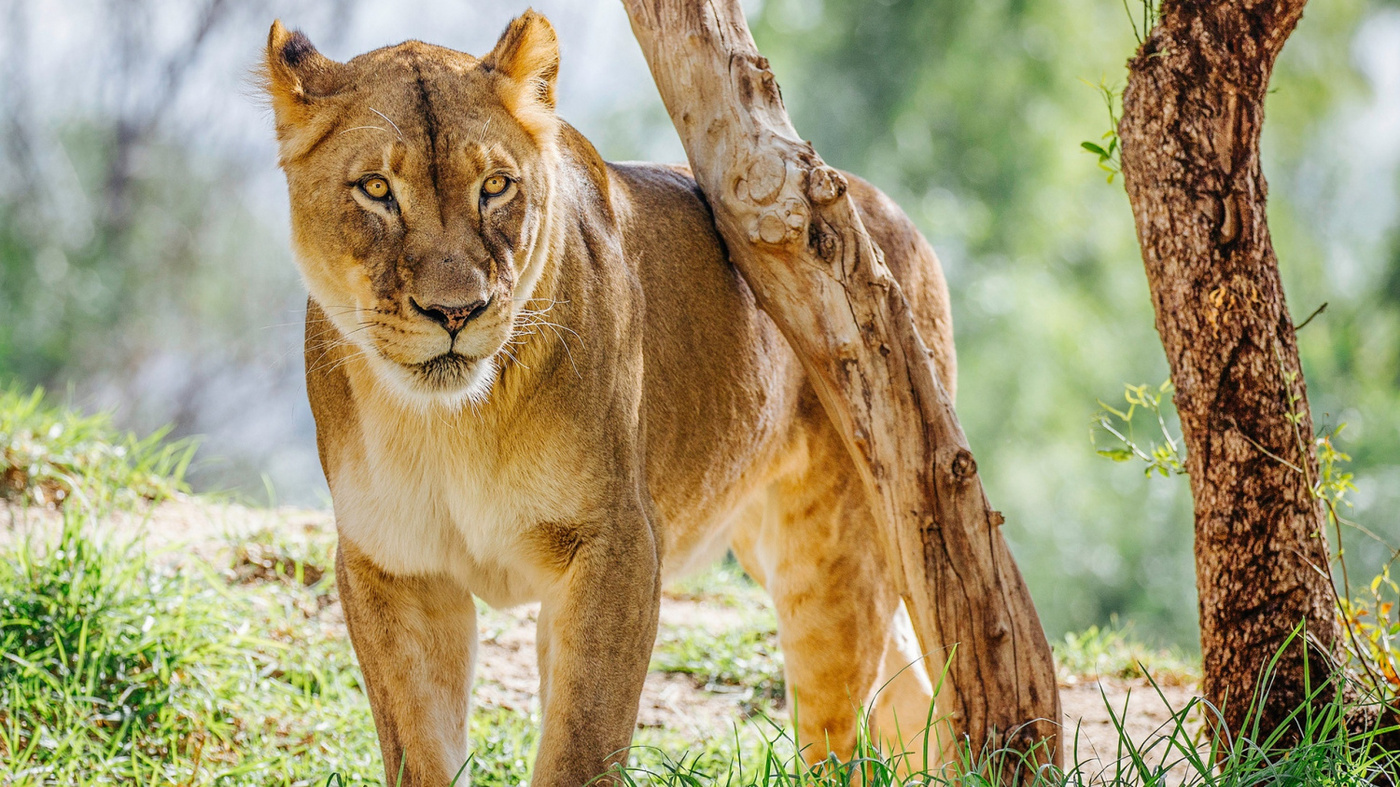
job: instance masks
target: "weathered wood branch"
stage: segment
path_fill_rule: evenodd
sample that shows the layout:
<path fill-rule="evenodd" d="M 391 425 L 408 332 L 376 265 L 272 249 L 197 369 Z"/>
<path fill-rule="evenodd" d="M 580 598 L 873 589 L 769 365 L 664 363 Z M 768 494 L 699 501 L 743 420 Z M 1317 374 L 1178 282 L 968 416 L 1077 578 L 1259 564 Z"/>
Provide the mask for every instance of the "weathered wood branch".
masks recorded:
<path fill-rule="evenodd" d="M 1301 621 L 1307 633 L 1284 652 L 1259 717 L 1261 729 L 1271 731 L 1321 686 L 1324 704 L 1336 694 L 1324 681 L 1336 672 L 1341 653 L 1321 501 L 1312 492 L 1319 475 L 1311 421 L 1294 332 L 1266 219 L 1266 184 L 1260 167 L 1259 146 L 1265 98 L 1274 61 L 1303 13 L 1304 0 L 1200 2 L 1164 0 L 1159 22 L 1131 62 L 1120 127 L 1123 173 L 1134 215 L 1160 334 L 1176 390 L 1195 511 L 1195 541 L 1205 692 L 1232 730 L 1242 731 L 1263 669 Z"/>
<path fill-rule="evenodd" d="M 737 0 L 624 0 L 636 35 L 734 262 L 797 353 L 856 461 L 880 525 L 880 534 L 936 681 L 951 653 L 951 666 L 937 704 L 946 717 L 943 757 L 955 754 L 948 744 L 1026 749 L 1044 740 L 1039 760 L 1059 759 L 1055 738 L 1061 715 L 1052 657 L 1029 594 L 1000 532 L 1001 515 L 990 508 L 964 435 L 917 330 L 909 304 L 859 217 L 841 174 L 828 166 L 792 127 L 767 61 L 759 55 Z"/>

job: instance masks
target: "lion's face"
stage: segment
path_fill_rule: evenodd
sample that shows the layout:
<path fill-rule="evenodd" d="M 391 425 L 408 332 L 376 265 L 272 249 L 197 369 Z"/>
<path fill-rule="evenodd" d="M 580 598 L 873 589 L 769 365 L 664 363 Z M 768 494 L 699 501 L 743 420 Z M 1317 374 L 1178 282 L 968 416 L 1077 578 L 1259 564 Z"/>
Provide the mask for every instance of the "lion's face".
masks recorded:
<path fill-rule="evenodd" d="M 522 308 L 542 271 L 554 162 L 553 84 L 558 62 L 554 33 L 542 16 L 528 14 L 512 23 L 493 52 L 482 59 L 415 41 L 379 50 L 340 64 L 321 56 L 304 36 L 275 24 L 269 39 L 267 77 L 290 194 L 294 248 L 309 291 L 344 338 L 362 349 L 380 376 L 401 394 L 451 401 L 486 395 Z"/>

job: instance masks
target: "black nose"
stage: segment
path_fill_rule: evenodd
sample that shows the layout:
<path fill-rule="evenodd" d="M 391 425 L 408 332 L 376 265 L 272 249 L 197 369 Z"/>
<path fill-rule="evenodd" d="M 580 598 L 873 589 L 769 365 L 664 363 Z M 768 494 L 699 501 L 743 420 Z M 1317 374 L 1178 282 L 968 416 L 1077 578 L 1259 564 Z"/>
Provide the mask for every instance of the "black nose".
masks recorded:
<path fill-rule="evenodd" d="M 469 322 L 484 313 L 490 302 L 490 298 L 463 305 L 454 305 L 432 304 L 424 307 L 411 298 L 411 304 L 417 312 L 427 317 L 442 326 L 453 338 Z"/>

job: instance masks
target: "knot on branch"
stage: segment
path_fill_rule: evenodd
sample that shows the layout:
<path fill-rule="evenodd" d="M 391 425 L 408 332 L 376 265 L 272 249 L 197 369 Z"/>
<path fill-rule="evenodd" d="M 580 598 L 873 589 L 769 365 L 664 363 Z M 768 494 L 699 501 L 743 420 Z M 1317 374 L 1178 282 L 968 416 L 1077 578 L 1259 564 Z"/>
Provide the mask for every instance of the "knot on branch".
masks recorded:
<path fill-rule="evenodd" d="M 809 241 L 820 258 L 828 263 L 834 262 L 838 255 L 839 249 L 839 240 L 836 233 L 824 222 L 814 221 L 811 226 Z"/>
<path fill-rule="evenodd" d="M 807 216 L 805 204 L 798 199 L 790 198 L 777 206 L 760 214 L 751 226 L 749 236 L 752 242 L 763 242 L 769 244 L 777 244 L 802 236 L 807 225 Z"/>
<path fill-rule="evenodd" d="M 829 166 L 821 165 L 811 171 L 808 184 L 808 195 L 814 204 L 821 206 L 828 205 L 843 196 L 847 189 L 847 181 L 841 173 Z"/>
<path fill-rule="evenodd" d="M 1009 633 L 1009 627 L 1004 618 L 998 616 L 988 628 L 987 633 L 988 638 L 993 642 L 998 642 L 1004 639 Z"/>
<path fill-rule="evenodd" d="M 1216 236 L 1216 241 L 1219 246 L 1227 246 L 1234 242 L 1239 236 L 1241 227 L 1240 226 L 1239 205 L 1237 197 L 1232 192 L 1221 199 L 1219 209 L 1222 214 Z"/>
<path fill-rule="evenodd" d="M 975 460 L 970 452 L 963 448 L 957 448 L 949 464 L 949 470 L 956 481 L 965 482 L 972 478 L 977 473 L 977 466 Z"/>
<path fill-rule="evenodd" d="M 742 103 L 748 105 L 754 103 L 756 97 L 761 96 L 769 102 L 781 106 L 781 92 L 775 77 L 770 69 L 769 61 L 762 56 L 756 54 L 739 56 L 747 61 L 748 69 L 739 69 L 736 82 Z"/>
<path fill-rule="evenodd" d="M 781 156 L 758 154 L 750 164 L 745 175 L 736 183 L 735 194 L 740 200 L 755 205 L 767 205 L 773 203 L 785 183 L 787 176 L 787 164 Z"/>

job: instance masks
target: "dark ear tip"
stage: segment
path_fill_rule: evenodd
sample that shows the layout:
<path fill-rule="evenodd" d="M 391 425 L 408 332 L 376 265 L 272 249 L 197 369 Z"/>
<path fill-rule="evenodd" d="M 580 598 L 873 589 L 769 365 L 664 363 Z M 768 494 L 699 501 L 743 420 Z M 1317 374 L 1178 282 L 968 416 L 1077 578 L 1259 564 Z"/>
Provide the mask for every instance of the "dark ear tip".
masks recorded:
<path fill-rule="evenodd" d="M 280 54 L 283 60 L 289 67 L 296 68 L 308 57 L 315 54 L 317 50 L 306 35 L 300 29 L 292 32 L 290 36 L 282 46 Z"/>

